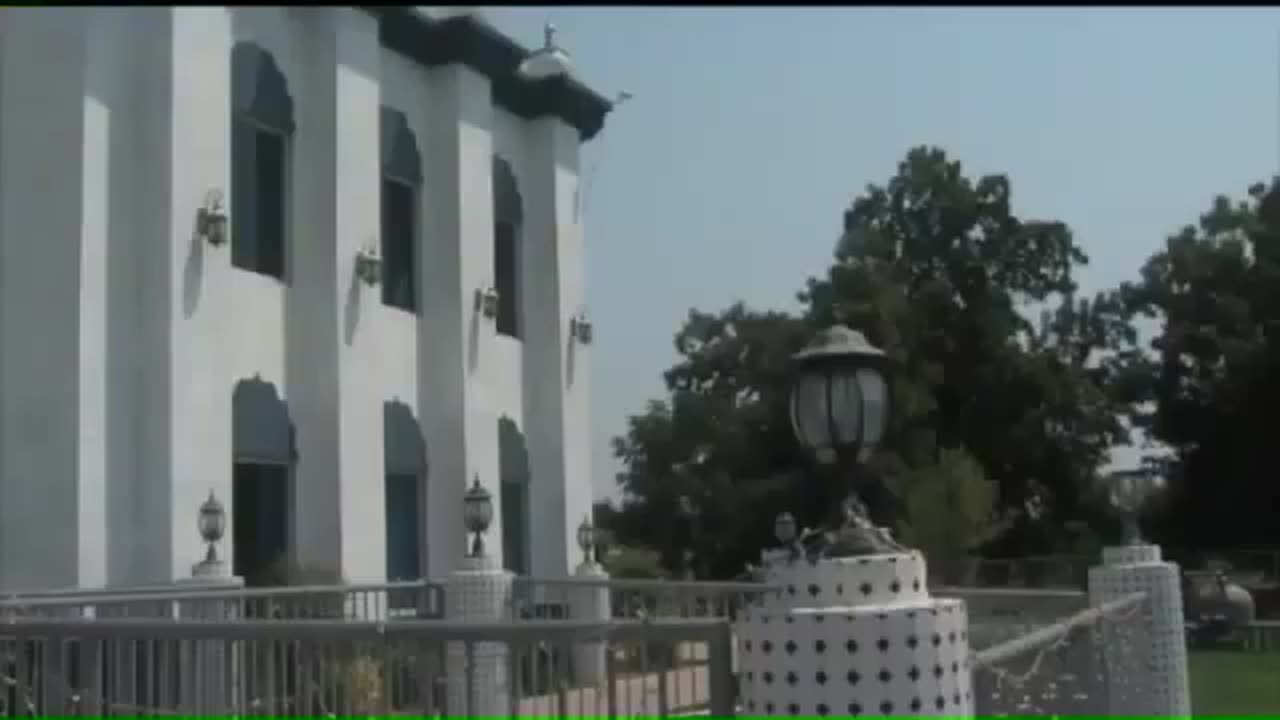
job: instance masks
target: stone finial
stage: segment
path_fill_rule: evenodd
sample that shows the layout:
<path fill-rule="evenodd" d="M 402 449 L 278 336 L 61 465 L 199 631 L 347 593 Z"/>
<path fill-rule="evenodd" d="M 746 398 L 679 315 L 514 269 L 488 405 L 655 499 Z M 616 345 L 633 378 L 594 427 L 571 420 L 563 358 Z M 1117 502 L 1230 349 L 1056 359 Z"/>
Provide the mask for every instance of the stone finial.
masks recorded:
<path fill-rule="evenodd" d="M 552 22 L 547 22 L 544 26 L 544 47 L 548 50 L 556 49 L 555 41 L 556 27 Z"/>

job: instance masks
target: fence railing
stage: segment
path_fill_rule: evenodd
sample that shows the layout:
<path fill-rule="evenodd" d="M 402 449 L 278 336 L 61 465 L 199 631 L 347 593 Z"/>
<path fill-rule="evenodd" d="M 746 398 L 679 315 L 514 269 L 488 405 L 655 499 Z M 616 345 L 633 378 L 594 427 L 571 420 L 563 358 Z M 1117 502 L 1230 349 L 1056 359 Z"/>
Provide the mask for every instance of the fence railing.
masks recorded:
<path fill-rule="evenodd" d="M 392 623 L 332 620 L 243 620 L 218 622 L 118 619 L 29 620 L 0 625 L 0 715 L 77 716 L 129 715 L 357 715 L 474 716 L 497 708 L 514 716 L 666 716 L 700 711 L 723 717 L 734 714 L 729 625 L 721 619 L 585 622 L 456 623 L 410 620 Z M 649 649 L 692 642 L 706 647 L 706 664 L 672 671 L 645 665 Z M 585 650 L 605 653 L 605 677 L 587 686 L 575 680 L 574 660 Z M 493 684 L 478 681 L 491 673 L 504 674 L 509 691 L 503 699 L 479 694 Z M 536 658 L 543 672 L 536 680 L 527 672 L 525 658 Z M 628 653 L 641 659 L 637 667 L 624 667 L 614 659 Z"/>
<path fill-rule="evenodd" d="M 778 590 L 760 583 L 576 578 L 539 578 L 521 576 L 514 578 L 510 619 L 535 620 L 551 620 L 573 618 L 576 609 L 589 606 L 607 606 L 610 617 L 621 619 L 650 617 L 677 618 L 732 618 L 738 610 Z"/>
<path fill-rule="evenodd" d="M 443 585 L 428 581 L 391 583 L 247 588 L 237 585 L 179 585 L 139 589 L 133 588 L 92 591 L 71 591 L 0 596 L 0 618 L 16 615 L 70 618 L 177 618 L 191 615 L 188 607 L 199 607 L 200 616 L 270 620 L 322 619 L 383 620 L 395 618 L 440 619 L 445 614 Z"/>
<path fill-rule="evenodd" d="M 1109 603 L 1082 610 L 1061 621 L 1035 628 L 1005 628 L 1005 633 L 1015 636 L 984 647 L 975 653 L 973 678 L 977 717 L 1021 716 L 1046 714 L 1106 716 L 1122 709 L 1140 708 L 1150 672 L 1144 639 L 1146 627 L 1141 614 L 1147 601 L 1145 593 L 1136 593 Z M 983 642 L 972 631 L 975 642 Z"/>

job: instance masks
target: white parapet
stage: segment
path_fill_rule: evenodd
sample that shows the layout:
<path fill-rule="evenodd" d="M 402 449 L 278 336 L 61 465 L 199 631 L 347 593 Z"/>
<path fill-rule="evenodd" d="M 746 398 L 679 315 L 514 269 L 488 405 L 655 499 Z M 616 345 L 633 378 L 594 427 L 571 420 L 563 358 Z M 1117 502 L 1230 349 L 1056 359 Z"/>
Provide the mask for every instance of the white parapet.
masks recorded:
<path fill-rule="evenodd" d="M 934 599 L 927 594 L 925 561 L 918 552 L 861 557 L 789 562 L 782 554 L 767 557 L 770 583 L 782 587 L 782 594 L 742 613 L 736 623 L 743 709 L 747 715 L 973 717 L 973 704 L 967 612 L 963 601 Z"/>
<path fill-rule="evenodd" d="M 505 644 L 482 642 L 469 644 L 451 641 L 447 649 L 447 714 L 454 717 L 504 717 L 510 715 L 511 707 L 508 649 Z M 509 620 L 514 576 L 488 557 L 468 557 L 449 578 L 445 590 L 445 606 L 447 619 L 457 622 L 493 622 Z"/>
<path fill-rule="evenodd" d="M 1104 638 L 1104 654 L 1112 714 L 1166 717 L 1188 717 L 1191 713 L 1183 607 L 1178 565 L 1162 560 L 1160 548 L 1152 545 L 1131 545 L 1103 549 L 1103 565 L 1091 569 L 1089 575 L 1090 603 L 1094 606 L 1140 592 L 1148 594 L 1139 617 L 1117 621 Z M 1135 647 L 1132 639 L 1122 634 L 1124 622 L 1141 624 L 1141 647 Z"/>

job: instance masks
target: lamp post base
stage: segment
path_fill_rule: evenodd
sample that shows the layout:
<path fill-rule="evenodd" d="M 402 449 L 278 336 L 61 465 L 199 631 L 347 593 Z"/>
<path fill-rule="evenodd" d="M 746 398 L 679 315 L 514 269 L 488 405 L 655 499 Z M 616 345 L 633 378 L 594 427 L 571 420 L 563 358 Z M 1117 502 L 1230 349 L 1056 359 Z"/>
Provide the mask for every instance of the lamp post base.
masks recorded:
<path fill-rule="evenodd" d="M 735 627 L 738 638 L 743 709 L 748 715 L 908 715 L 918 717 L 973 717 L 973 705 L 967 613 L 963 601 L 930 598 L 925 584 L 926 572 L 923 556 L 912 552 L 794 562 L 770 562 L 768 582 L 782 587 L 782 593 L 741 615 Z"/>

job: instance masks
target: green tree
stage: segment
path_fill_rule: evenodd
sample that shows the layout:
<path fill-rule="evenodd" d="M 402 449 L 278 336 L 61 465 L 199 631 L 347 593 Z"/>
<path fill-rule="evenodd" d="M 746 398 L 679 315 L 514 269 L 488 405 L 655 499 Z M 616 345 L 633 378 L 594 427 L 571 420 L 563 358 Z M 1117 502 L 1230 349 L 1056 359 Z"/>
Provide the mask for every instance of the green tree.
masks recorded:
<path fill-rule="evenodd" d="M 999 512 L 996 484 L 987 478 L 984 469 L 974 457 L 963 450 L 942 449 L 937 464 L 915 469 L 907 474 L 902 485 L 905 513 L 897 525 L 901 541 L 925 553 L 931 573 L 945 584 L 953 585 L 961 582 L 970 552 L 988 542 L 1007 527 L 1007 521 Z"/>
<path fill-rule="evenodd" d="M 1114 372 L 1109 346 L 1127 331 L 1125 308 L 1112 295 L 1078 301 L 1071 272 L 1086 260 L 1062 222 L 1021 220 L 1012 210 L 1009 179 L 996 175 L 970 180 L 940 149 L 912 149 L 887 184 L 870 186 L 848 209 L 833 263 L 824 276 L 807 281 L 799 314 L 750 310 L 739 303 L 719 313 L 692 312 L 674 340 L 679 359 L 665 375 L 667 396 L 632 418 L 614 450 L 625 466 L 619 478 L 624 498 L 612 522 L 620 542 L 655 548 L 671 571 L 681 568 L 685 548 L 691 548 L 701 575 L 734 576 L 771 541 L 773 517 L 785 508 L 809 526 L 830 514 L 830 485 L 815 493 L 818 483 L 849 483 L 850 478 L 816 475 L 792 437 L 786 405 L 791 375 L 790 356 L 819 328 L 839 321 L 861 330 L 894 360 L 895 415 L 884 443 L 864 469 L 882 481 L 870 486 L 893 488 L 914 469 L 938 465 L 941 446 L 970 452 L 996 483 L 999 507 L 1012 512 L 1035 500 L 1045 511 L 1039 520 L 1022 519 L 1006 537 L 1025 549 L 1029 538 L 1049 547 L 1060 540 L 1054 529 L 1087 511 L 1087 492 L 1109 447 L 1124 435 L 1108 385 Z M 867 499 L 876 521 L 890 526 L 902 507 L 893 492 Z M 1036 306 L 1052 308 L 1039 327 L 1025 317 Z"/>
<path fill-rule="evenodd" d="M 1159 538 L 1178 547 L 1273 544 L 1280 540 L 1273 509 L 1280 505 L 1280 485 L 1269 480 L 1274 464 L 1271 411 L 1280 393 L 1280 191 L 1259 183 L 1252 186 L 1243 200 L 1218 196 L 1196 224 L 1184 227 L 1144 264 L 1139 279 L 1120 288 L 1129 309 L 1158 326 L 1147 351 L 1130 357 L 1117 388 L 1122 399 L 1132 404 L 1132 423 L 1172 450 L 1169 457 L 1151 459 L 1169 479 L 1171 489 Z"/>

